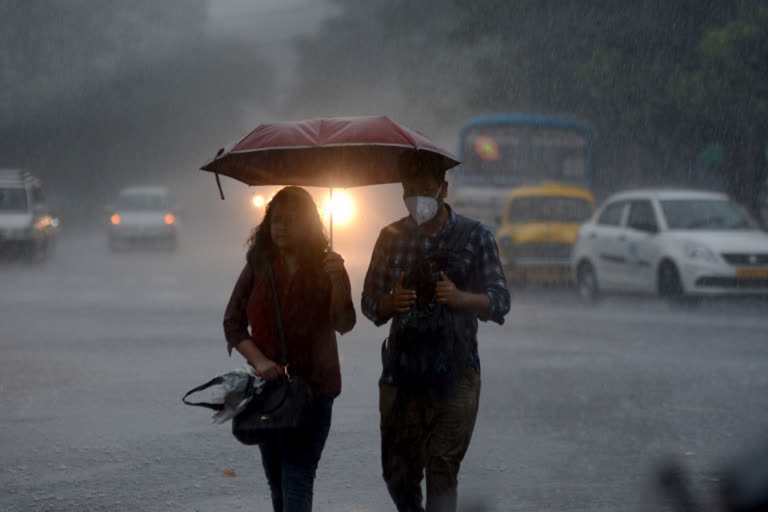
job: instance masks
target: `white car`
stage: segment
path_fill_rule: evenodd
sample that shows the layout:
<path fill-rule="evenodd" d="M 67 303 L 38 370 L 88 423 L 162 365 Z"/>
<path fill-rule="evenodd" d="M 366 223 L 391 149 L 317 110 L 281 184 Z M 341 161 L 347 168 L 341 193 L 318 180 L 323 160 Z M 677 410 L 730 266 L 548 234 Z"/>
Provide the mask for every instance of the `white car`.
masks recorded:
<path fill-rule="evenodd" d="M 742 207 L 721 193 L 670 189 L 628 191 L 612 195 L 580 229 L 571 257 L 572 276 L 580 294 L 585 300 L 594 301 L 602 292 L 624 292 L 657 294 L 673 302 L 694 302 L 702 296 L 738 294 L 768 294 L 768 237 Z"/>
<path fill-rule="evenodd" d="M 178 228 L 178 220 L 169 203 L 168 192 L 167 188 L 159 186 L 139 186 L 126 188 L 120 191 L 114 205 L 106 208 L 109 215 L 109 246 L 112 251 L 130 247 L 143 246 L 160 246 L 173 251 L 177 248 Z"/>

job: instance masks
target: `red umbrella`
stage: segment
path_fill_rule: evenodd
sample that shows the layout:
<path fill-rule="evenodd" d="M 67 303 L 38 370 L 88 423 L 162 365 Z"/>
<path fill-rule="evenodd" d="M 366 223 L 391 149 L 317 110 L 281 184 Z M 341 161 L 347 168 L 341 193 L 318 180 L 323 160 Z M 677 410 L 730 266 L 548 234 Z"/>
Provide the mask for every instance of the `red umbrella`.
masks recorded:
<path fill-rule="evenodd" d="M 399 182 L 398 159 L 404 153 L 421 151 L 426 163 L 442 169 L 448 169 L 460 163 L 453 155 L 420 133 L 396 123 L 385 116 L 333 118 L 262 124 L 238 141 L 225 148 L 220 149 L 215 157 L 200 169 L 232 177 L 250 185 L 290 185 L 332 187 L 341 188 Z"/>
<path fill-rule="evenodd" d="M 214 158 L 202 166 L 202 170 L 216 173 L 228 176 L 250 185 L 289 185 L 343 188 L 400 182 L 399 164 L 402 156 L 408 153 L 418 153 L 425 167 L 446 170 L 458 165 L 459 161 L 449 152 L 439 147 L 424 135 L 399 124 L 384 116 L 329 118 L 289 122 L 261 124 L 243 138 L 218 151 Z"/>

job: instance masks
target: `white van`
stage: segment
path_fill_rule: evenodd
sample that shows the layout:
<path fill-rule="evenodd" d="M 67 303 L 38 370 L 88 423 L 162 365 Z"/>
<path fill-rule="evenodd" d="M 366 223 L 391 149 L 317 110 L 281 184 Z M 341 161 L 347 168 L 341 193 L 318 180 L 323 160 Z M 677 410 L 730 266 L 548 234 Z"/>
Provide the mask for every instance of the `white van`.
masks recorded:
<path fill-rule="evenodd" d="M 15 169 L 0 169 L 0 255 L 6 258 L 22 258 L 37 262 L 43 261 L 49 256 L 53 243 L 53 237 L 59 221 L 50 214 L 47 206 L 40 181 L 28 172 Z"/>

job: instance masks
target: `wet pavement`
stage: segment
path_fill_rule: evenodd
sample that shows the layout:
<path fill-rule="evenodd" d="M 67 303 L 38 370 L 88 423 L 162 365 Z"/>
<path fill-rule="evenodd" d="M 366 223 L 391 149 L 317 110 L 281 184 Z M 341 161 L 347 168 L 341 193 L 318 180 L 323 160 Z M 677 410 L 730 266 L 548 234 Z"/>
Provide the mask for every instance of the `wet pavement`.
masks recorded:
<path fill-rule="evenodd" d="M 242 234 L 217 232 L 193 239 L 182 237 L 179 251 L 110 253 L 101 234 L 62 236 L 54 258 L 42 266 L 0 262 L 0 509 L 8 512 L 76 510 L 99 511 L 270 511 L 267 489 L 257 450 L 236 444 L 226 425 L 211 425 L 207 410 L 184 406 L 179 399 L 187 390 L 213 376 L 241 365 L 241 359 L 227 357 L 220 325 L 222 311 L 242 260 Z M 709 492 L 719 484 L 719 469 L 727 459 L 760 443 L 768 418 L 768 306 L 760 301 L 714 301 L 692 311 L 675 311 L 654 300 L 610 299 L 595 308 L 581 306 L 569 289 L 516 289 L 512 309 L 504 326 L 482 325 L 480 339 L 483 385 L 477 429 L 460 474 L 460 503 L 465 511 L 660 510 L 661 502 L 652 480 L 658 464 L 672 456 L 688 469 L 697 496 Z M 393 510 L 380 476 L 376 379 L 379 371 L 379 344 L 386 330 L 374 328 L 358 311 L 358 327 L 340 339 L 344 391 L 335 403 L 333 424 L 315 484 L 315 511 L 379 512 Z M 368 248 L 354 251 L 339 247 L 349 266 L 357 307 Z"/>

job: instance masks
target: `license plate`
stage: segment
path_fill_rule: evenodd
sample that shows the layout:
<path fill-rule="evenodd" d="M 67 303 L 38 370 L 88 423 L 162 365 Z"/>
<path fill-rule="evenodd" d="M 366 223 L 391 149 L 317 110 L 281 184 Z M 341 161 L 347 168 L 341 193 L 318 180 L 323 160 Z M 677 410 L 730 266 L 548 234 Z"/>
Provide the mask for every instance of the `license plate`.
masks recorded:
<path fill-rule="evenodd" d="M 768 268 L 738 268 L 736 272 L 736 277 L 744 279 L 759 279 L 768 278 Z"/>

